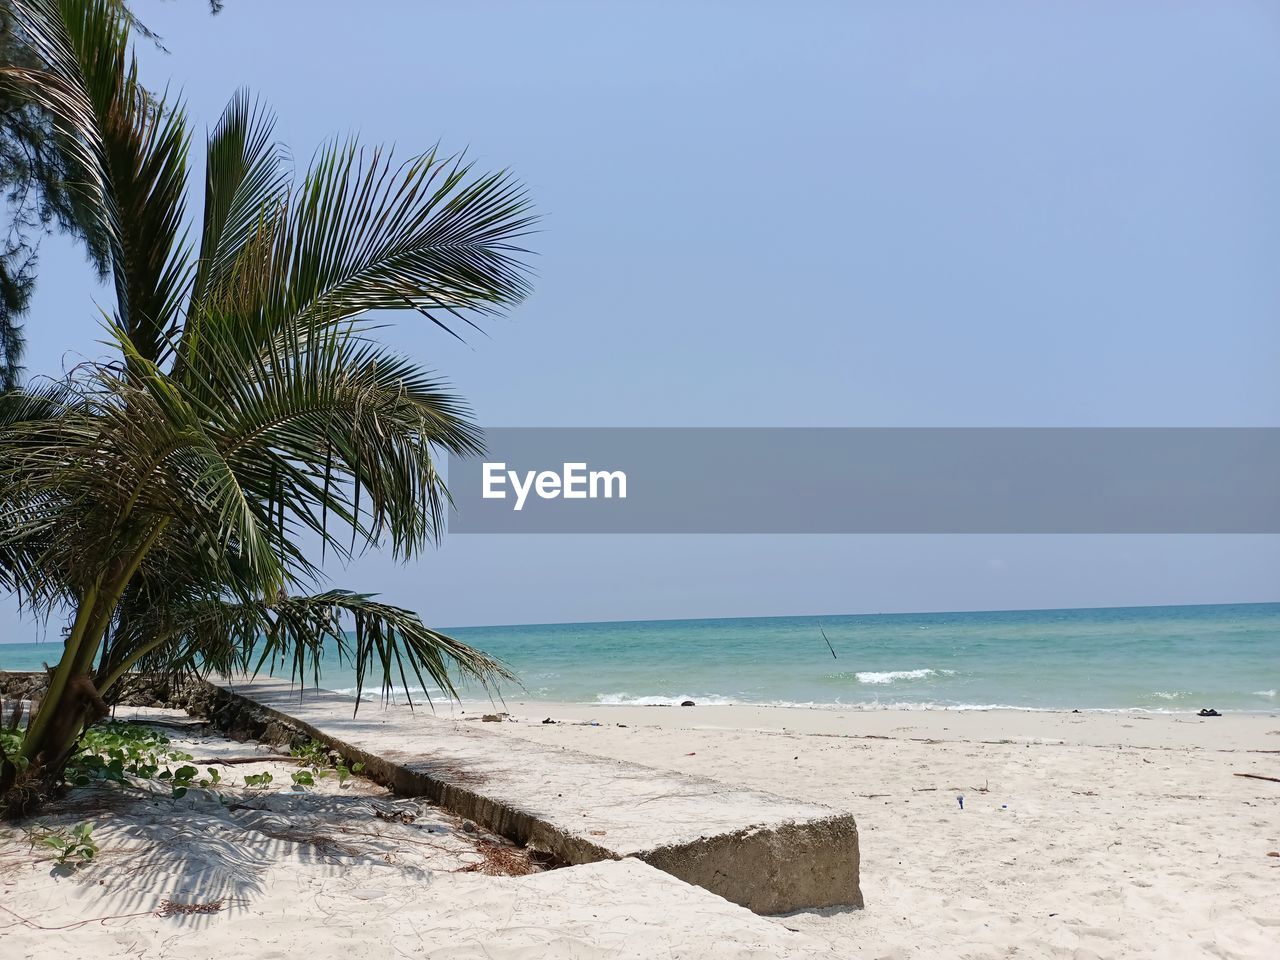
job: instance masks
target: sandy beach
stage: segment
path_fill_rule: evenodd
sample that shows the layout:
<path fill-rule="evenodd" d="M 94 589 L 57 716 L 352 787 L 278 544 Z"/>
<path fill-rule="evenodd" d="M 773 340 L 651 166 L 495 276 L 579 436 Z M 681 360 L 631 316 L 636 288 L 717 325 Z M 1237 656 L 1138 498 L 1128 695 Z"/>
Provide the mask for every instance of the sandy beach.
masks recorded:
<path fill-rule="evenodd" d="M 837 955 L 867 957 L 1182 957 L 1263 958 L 1280 950 L 1280 858 L 1267 855 L 1280 849 L 1280 783 L 1233 776 L 1245 772 L 1280 777 L 1280 715 L 1232 715 L 1208 719 L 1169 714 L 994 711 L 839 711 L 737 706 L 679 708 L 561 705 L 510 702 L 514 722 L 494 726 L 511 736 L 693 773 L 852 810 L 859 821 L 865 910 L 793 915 L 786 923 L 827 942 Z"/>
<path fill-rule="evenodd" d="M 740 908 L 712 909 L 719 898 L 640 865 L 597 865 L 538 872 L 535 864 L 489 870 L 493 839 L 418 801 L 396 799 L 366 780 L 285 790 L 292 763 L 275 759 L 228 769 L 227 805 L 196 789 L 182 801 L 148 797 L 146 808 L 80 790 L 66 819 L 91 819 L 103 850 L 93 863 L 74 871 L 54 868 L 21 831 L 9 831 L 1 846 L 5 944 L 19 956 L 249 956 L 648 957 L 1215 957 L 1249 959 L 1273 956 L 1279 935 L 1280 830 L 1280 784 L 1233 774 L 1280 775 L 1280 716 L 1236 715 L 1204 720 L 1178 715 L 912 711 L 849 712 L 736 706 L 657 708 L 508 702 L 509 720 L 483 726 L 509 738 L 513 750 L 526 740 L 705 776 L 855 812 L 859 822 L 865 908 L 809 911 L 763 920 Z M 180 742 L 205 758 L 273 749 L 208 737 Z M 186 903 L 227 898 L 222 910 L 208 915 L 155 916 L 163 898 Z M 469 726 L 492 708 L 468 704 L 441 713 Z M 276 789 L 244 789 L 242 776 L 275 770 Z"/>

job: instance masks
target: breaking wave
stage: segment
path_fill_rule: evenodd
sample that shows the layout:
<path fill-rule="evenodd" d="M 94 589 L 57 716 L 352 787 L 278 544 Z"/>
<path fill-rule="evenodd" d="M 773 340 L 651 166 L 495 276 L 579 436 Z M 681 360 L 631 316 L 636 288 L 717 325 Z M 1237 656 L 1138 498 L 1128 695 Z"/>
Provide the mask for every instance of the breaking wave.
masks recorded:
<path fill-rule="evenodd" d="M 442 689 L 433 687 L 428 689 L 418 686 L 406 688 L 399 686 L 395 686 L 390 690 L 392 702 L 397 702 L 408 697 L 418 698 L 427 697 L 449 699 Z M 362 697 L 366 699 L 380 699 L 384 692 L 378 683 L 365 684 Z M 354 686 L 335 688 L 330 692 L 354 698 L 357 694 L 358 688 Z"/>
<path fill-rule="evenodd" d="M 880 672 L 874 671 L 864 671 L 855 673 L 854 676 L 858 682 L 865 684 L 888 684 L 903 680 L 918 680 L 936 676 L 954 675 L 955 671 L 924 668 L 911 670 L 887 671 Z"/>

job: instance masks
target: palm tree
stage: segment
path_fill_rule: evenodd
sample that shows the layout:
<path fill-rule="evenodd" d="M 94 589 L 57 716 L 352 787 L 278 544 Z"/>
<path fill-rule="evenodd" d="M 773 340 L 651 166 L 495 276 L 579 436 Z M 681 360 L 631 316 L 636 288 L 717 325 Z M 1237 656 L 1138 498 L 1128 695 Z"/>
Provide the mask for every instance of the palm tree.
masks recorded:
<path fill-rule="evenodd" d="M 45 69 L 0 68 L 0 87 L 49 111 L 84 203 L 106 235 L 117 303 L 103 322 L 116 357 L 0 397 L 0 582 L 37 615 L 67 614 L 63 654 L 15 755 L 0 758 L 0 804 L 13 813 L 40 799 L 56 781 L 84 724 L 129 671 L 225 671 L 286 662 L 296 677 L 317 676 L 326 645 L 355 664 L 359 687 L 428 680 L 455 696 L 454 675 L 485 683 L 509 676 L 500 663 L 423 625 L 416 615 L 364 595 L 330 589 L 312 594 L 322 575 L 307 546 L 344 559 L 377 544 L 405 561 L 439 538 L 448 495 L 436 466 L 438 453 L 472 454 L 482 445 L 467 407 L 443 381 L 371 339 L 370 312 L 411 308 L 446 330 L 522 300 L 528 288 L 516 241 L 533 223 L 523 189 L 505 173 L 475 175 L 469 165 L 431 152 L 398 164 L 389 153 L 341 141 L 322 150 L 297 184 L 272 138 L 272 117 L 243 94 L 234 98 L 208 138 L 204 208 L 195 243 L 189 243 L 184 205 L 189 137 L 182 109 L 146 95 L 129 50 L 129 25 L 112 0 L 13 0 L 14 14 Z"/>

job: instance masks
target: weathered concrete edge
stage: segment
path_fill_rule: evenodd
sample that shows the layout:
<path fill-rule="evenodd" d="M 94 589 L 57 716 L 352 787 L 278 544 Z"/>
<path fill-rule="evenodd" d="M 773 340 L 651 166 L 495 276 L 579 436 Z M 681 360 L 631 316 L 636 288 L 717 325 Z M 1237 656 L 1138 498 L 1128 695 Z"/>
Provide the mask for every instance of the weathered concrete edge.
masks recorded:
<path fill-rule="evenodd" d="M 864 905 L 859 885 L 859 845 L 854 815 L 839 812 L 820 820 L 790 821 L 764 827 L 757 826 L 630 854 L 688 883 L 700 886 L 756 913 L 769 914 L 824 907 Z M 507 800 L 492 799 L 468 787 L 416 769 L 404 762 L 371 753 L 277 709 L 208 681 L 202 681 L 211 702 L 195 696 L 187 710 L 215 721 L 231 707 L 273 719 L 282 727 L 275 735 L 287 737 L 296 731 L 364 764 L 364 774 L 401 794 L 422 796 L 509 839 L 545 853 L 568 865 L 622 859 L 620 855 L 582 836 L 564 830 Z"/>

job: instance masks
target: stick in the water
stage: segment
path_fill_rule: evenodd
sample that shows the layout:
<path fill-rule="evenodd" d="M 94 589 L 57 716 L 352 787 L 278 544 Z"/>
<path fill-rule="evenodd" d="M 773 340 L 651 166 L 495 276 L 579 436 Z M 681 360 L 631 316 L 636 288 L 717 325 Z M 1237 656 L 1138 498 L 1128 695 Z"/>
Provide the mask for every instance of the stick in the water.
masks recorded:
<path fill-rule="evenodd" d="M 835 651 L 825 633 L 820 623 L 819 626 L 820 632 L 824 640 L 827 644 L 832 654 L 833 658 L 838 659 Z"/>

